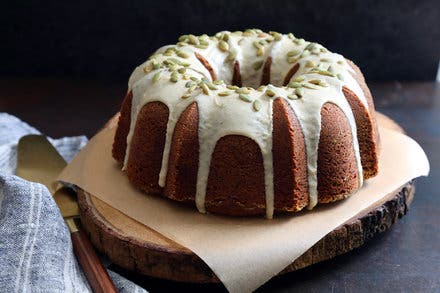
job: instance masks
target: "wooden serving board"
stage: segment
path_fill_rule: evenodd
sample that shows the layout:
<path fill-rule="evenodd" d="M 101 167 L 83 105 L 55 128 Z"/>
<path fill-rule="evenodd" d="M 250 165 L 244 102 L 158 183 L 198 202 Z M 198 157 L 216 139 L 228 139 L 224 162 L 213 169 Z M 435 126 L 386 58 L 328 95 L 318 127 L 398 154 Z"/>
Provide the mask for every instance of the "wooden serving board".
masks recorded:
<path fill-rule="evenodd" d="M 175 281 L 205 283 L 219 282 L 219 280 L 207 265 L 193 252 L 129 217 L 95 197 L 79 189 L 78 198 L 82 223 L 95 247 L 102 252 L 114 263 L 126 269 L 133 270 L 146 275 Z M 281 274 L 297 270 L 350 251 L 361 246 L 376 235 L 389 229 L 398 219 L 405 215 L 414 195 L 414 186 L 412 182 L 408 182 L 407 184 L 391 193 L 375 206 L 365 210 L 328 234 L 281 272 Z M 378 119 L 381 126 L 404 132 L 397 124 L 384 115 L 378 114 Z"/>

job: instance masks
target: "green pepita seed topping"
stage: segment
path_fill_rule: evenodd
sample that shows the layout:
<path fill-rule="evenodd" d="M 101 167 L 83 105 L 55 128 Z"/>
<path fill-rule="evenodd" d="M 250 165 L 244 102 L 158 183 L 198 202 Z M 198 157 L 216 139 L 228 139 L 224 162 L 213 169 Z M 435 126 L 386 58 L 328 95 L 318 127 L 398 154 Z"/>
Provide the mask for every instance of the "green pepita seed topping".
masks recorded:
<path fill-rule="evenodd" d="M 160 64 L 156 59 L 152 59 L 153 70 L 154 69 L 159 69 L 160 68 Z"/>
<path fill-rule="evenodd" d="M 314 62 L 310 60 L 307 60 L 305 64 L 306 67 L 315 67 L 316 66 Z"/>
<path fill-rule="evenodd" d="M 302 75 L 299 76 L 293 79 L 293 81 L 297 82 L 301 82 L 305 80 L 305 77 Z"/>
<path fill-rule="evenodd" d="M 229 49 L 229 44 L 226 42 L 222 40 L 218 43 L 218 45 L 219 49 L 224 52 L 227 52 Z"/>
<path fill-rule="evenodd" d="M 333 77 L 334 77 L 336 76 L 332 73 L 328 71 L 322 70 L 320 70 L 316 72 L 319 73 L 317 74 Z"/>
<path fill-rule="evenodd" d="M 288 87 L 293 88 L 297 88 L 301 87 L 301 84 L 298 82 L 292 81 L 294 82 L 290 82 L 288 85 Z"/>
<path fill-rule="evenodd" d="M 316 43 L 310 42 L 312 43 L 310 43 L 303 49 L 306 50 L 310 50 L 310 51 L 314 49 L 315 47 L 316 49 Z"/>
<path fill-rule="evenodd" d="M 342 65 L 345 63 L 341 60 L 340 60 L 336 62 L 338 63 L 336 64 Z"/>
<path fill-rule="evenodd" d="M 207 45 L 197 44 L 199 45 L 194 45 L 195 47 L 200 49 L 204 49 L 208 48 L 208 45 Z"/>
<path fill-rule="evenodd" d="M 224 96 L 228 96 L 233 92 L 229 91 L 221 91 L 223 92 L 218 92 L 218 95 L 223 97 Z"/>
<path fill-rule="evenodd" d="M 181 96 L 182 99 L 186 99 L 192 96 L 191 95 L 190 93 L 187 93 Z"/>
<path fill-rule="evenodd" d="M 216 85 L 219 85 L 224 84 L 224 81 L 222 80 L 216 80 L 212 82 Z"/>
<path fill-rule="evenodd" d="M 266 89 L 266 92 L 265 90 L 266 95 L 270 97 L 273 97 L 277 94 L 271 89 Z"/>
<path fill-rule="evenodd" d="M 320 50 L 317 48 L 313 48 L 315 49 L 311 50 L 311 53 L 314 55 L 319 55 L 320 54 Z"/>
<path fill-rule="evenodd" d="M 186 68 L 184 67 L 179 68 L 178 71 L 177 69 L 178 73 L 183 74 L 186 72 Z"/>
<path fill-rule="evenodd" d="M 262 92 L 265 88 L 265 87 L 266 86 L 262 85 L 258 87 L 257 90 L 258 91 Z"/>
<path fill-rule="evenodd" d="M 289 57 L 295 56 L 301 53 L 301 51 L 299 50 L 292 50 L 288 52 L 287 55 Z"/>
<path fill-rule="evenodd" d="M 152 71 L 153 69 L 153 64 L 154 63 L 150 62 L 146 64 L 143 69 L 144 73 L 148 73 Z"/>
<path fill-rule="evenodd" d="M 312 84 L 319 85 L 321 82 L 322 81 L 318 79 L 315 79 L 307 81 Z"/>
<path fill-rule="evenodd" d="M 198 82 L 200 80 L 198 78 L 191 76 L 190 79 L 195 82 Z"/>
<path fill-rule="evenodd" d="M 199 43 L 200 43 L 198 38 L 197 37 L 193 35 L 189 35 L 188 38 L 189 43 L 193 45 L 199 45 Z"/>
<path fill-rule="evenodd" d="M 188 88 L 189 88 L 194 85 L 194 82 L 193 81 L 189 81 L 185 83 L 185 87 Z"/>
<path fill-rule="evenodd" d="M 331 62 L 331 60 L 327 58 L 321 58 L 320 61 L 323 62 Z"/>
<path fill-rule="evenodd" d="M 253 45 L 256 49 L 258 49 L 263 46 L 257 41 L 255 41 L 254 40 Z"/>
<path fill-rule="evenodd" d="M 189 36 L 187 35 L 181 35 L 178 40 L 181 42 L 183 42 L 187 41 Z"/>
<path fill-rule="evenodd" d="M 244 101 L 247 102 L 252 102 L 252 100 L 248 95 L 244 94 L 239 94 L 239 98 Z"/>
<path fill-rule="evenodd" d="M 232 85 L 228 85 L 225 87 L 231 90 L 237 90 L 240 88 L 238 86 Z"/>
<path fill-rule="evenodd" d="M 260 60 L 262 61 L 258 61 L 253 64 L 253 67 L 255 71 L 259 70 L 263 65 L 264 61 Z"/>
<path fill-rule="evenodd" d="M 248 94 L 252 91 L 250 89 L 245 87 L 240 87 L 242 88 L 237 88 L 236 91 L 237 93 L 242 94 Z"/>
<path fill-rule="evenodd" d="M 228 62 L 229 61 L 231 61 L 235 60 L 237 53 L 234 49 L 233 51 L 230 51 L 227 57 Z"/>
<path fill-rule="evenodd" d="M 293 39 L 293 42 L 298 45 L 303 45 L 306 41 L 304 39 L 300 38 L 301 39 Z"/>
<path fill-rule="evenodd" d="M 336 76 L 339 80 L 344 81 L 344 78 L 342 74 L 341 73 L 337 73 L 339 74 L 336 74 Z"/>
<path fill-rule="evenodd" d="M 259 100 L 255 100 L 253 103 L 253 108 L 255 111 L 259 111 L 261 109 L 261 105 L 262 106 L 260 101 Z"/>
<path fill-rule="evenodd" d="M 289 39 L 295 39 L 295 37 L 292 33 L 288 33 L 288 35 L 287 35 Z"/>
<path fill-rule="evenodd" d="M 288 57 L 287 60 L 289 64 L 291 64 L 296 63 L 299 59 L 296 57 Z"/>
<path fill-rule="evenodd" d="M 291 94 L 286 97 L 291 100 L 296 100 L 300 98 L 295 94 Z"/>
<path fill-rule="evenodd" d="M 270 31 L 269 33 L 272 37 L 273 35 L 274 40 L 276 41 L 280 41 L 282 38 L 282 34 L 278 33 L 279 32 Z"/>
<path fill-rule="evenodd" d="M 229 34 L 227 33 L 225 33 L 222 38 L 222 40 L 227 42 L 229 39 Z"/>
<path fill-rule="evenodd" d="M 205 95 L 209 95 L 209 89 L 206 83 L 201 83 L 200 87 L 201 87 L 202 90 Z"/>
<path fill-rule="evenodd" d="M 182 51 L 178 51 L 176 52 L 177 56 L 178 56 L 182 58 L 189 58 L 190 56 L 190 55 Z"/>
<path fill-rule="evenodd" d="M 262 45 L 259 49 L 258 47 L 257 54 L 257 56 L 261 56 L 264 55 L 265 49 Z"/>
<path fill-rule="evenodd" d="M 210 82 L 206 83 L 206 84 L 210 90 L 216 90 L 219 88 L 217 86 Z"/>
<path fill-rule="evenodd" d="M 300 58 L 306 57 L 310 55 L 310 51 L 306 50 L 305 50 L 301 53 Z"/>
<path fill-rule="evenodd" d="M 297 88 L 295 89 L 295 93 L 298 97 L 302 97 L 304 95 L 304 91 L 303 88 Z"/>
<path fill-rule="evenodd" d="M 318 86 L 314 84 L 308 83 L 304 83 L 301 85 L 305 88 L 317 90 L 315 89 L 319 89 L 319 86 Z"/>
<path fill-rule="evenodd" d="M 209 40 L 207 40 L 199 39 L 200 43 L 200 46 L 208 46 L 209 44 Z"/>
<path fill-rule="evenodd" d="M 153 83 L 155 83 L 160 80 L 161 74 L 160 70 L 159 72 L 155 73 L 153 77 Z"/>
<path fill-rule="evenodd" d="M 177 82 L 179 78 L 177 73 L 175 72 L 174 72 L 171 74 L 170 81 L 175 83 Z"/>

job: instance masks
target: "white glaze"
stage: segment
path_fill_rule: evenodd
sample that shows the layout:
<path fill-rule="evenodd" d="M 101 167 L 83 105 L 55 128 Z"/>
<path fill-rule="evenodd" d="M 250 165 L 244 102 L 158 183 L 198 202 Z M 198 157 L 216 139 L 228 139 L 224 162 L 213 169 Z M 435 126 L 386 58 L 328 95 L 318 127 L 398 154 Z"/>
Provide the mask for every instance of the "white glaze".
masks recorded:
<path fill-rule="evenodd" d="M 355 121 L 350 107 L 342 92 L 342 87 L 346 86 L 356 94 L 368 110 L 367 101 L 361 88 L 351 74 L 352 70 L 343 56 L 329 52 L 316 43 L 316 47 L 321 50 L 318 55 L 311 54 L 298 60 L 294 63 L 289 63 L 286 57 L 287 53 L 293 50 L 303 51 L 310 43 L 304 41 L 295 43 L 295 39 L 283 34 L 281 38 L 264 44 L 264 53 L 257 57 L 257 49 L 253 42 L 263 40 L 257 33 L 245 36 L 239 33 L 221 32 L 219 38 L 210 38 L 206 48 L 197 48 L 189 44 L 178 46 L 164 46 L 154 53 L 154 58 L 159 64 L 171 57 L 190 64 L 186 71 L 186 80 L 181 78 L 175 83 L 170 81 L 172 69 L 162 68 L 143 71 L 152 61 L 147 61 L 135 69 L 129 80 L 129 87 L 133 94 L 130 129 L 127 139 L 127 146 L 124 169 L 129 156 L 131 141 L 139 112 L 145 104 L 155 101 L 163 102 L 170 109 L 159 181 L 160 186 L 165 187 L 171 141 L 177 120 L 190 103 L 197 101 L 199 116 L 199 164 L 196 193 L 196 205 L 200 212 L 205 212 L 205 200 L 211 160 L 217 141 L 223 136 L 235 134 L 248 137 L 257 143 L 262 152 L 265 176 L 266 216 L 272 219 L 274 208 L 274 196 L 272 145 L 272 110 L 273 100 L 279 97 L 287 101 L 295 113 L 302 128 L 306 145 L 308 170 L 309 203 L 308 208 L 312 209 L 317 203 L 317 158 L 321 121 L 320 110 L 326 102 L 336 104 L 345 114 L 351 127 L 355 154 L 358 168 L 359 186 L 362 186 L 362 170 Z M 205 93 L 198 87 L 192 92 L 190 98 L 180 98 L 189 90 L 185 85 L 190 77 L 211 81 L 210 73 L 195 56 L 195 51 L 203 56 L 212 66 L 218 79 L 231 84 L 233 73 L 233 63 L 239 61 L 243 85 L 256 88 L 260 85 L 264 66 L 254 70 L 254 62 L 265 62 L 268 57 L 272 57 L 271 74 L 271 84 L 260 92 L 252 88 L 247 96 L 252 100 L 260 101 L 261 108 L 258 112 L 253 109 L 252 104 L 239 99 L 239 94 L 226 88 L 226 85 L 217 85 L 217 89 Z M 292 76 L 291 80 L 303 75 L 303 84 L 310 80 L 318 79 L 326 83 L 328 87 L 316 86 L 317 89 L 304 88 L 303 98 L 293 100 L 287 98 L 295 89 L 282 86 L 285 76 L 296 62 L 300 65 L 298 71 Z M 323 63 L 323 68 L 331 64 L 333 73 L 342 75 L 343 81 L 331 76 L 310 72 L 310 61 L 316 64 Z M 219 39 L 224 34 L 228 34 L 229 53 L 218 49 Z M 187 54 L 187 58 L 162 55 L 168 48 L 174 48 Z M 270 98 L 264 91 L 269 88 L 277 94 Z M 229 60 L 228 55 L 233 50 L 236 54 L 235 60 Z M 161 78 L 153 83 L 154 75 L 161 71 Z M 224 91 L 231 91 L 230 95 L 225 97 L 217 95 Z"/>

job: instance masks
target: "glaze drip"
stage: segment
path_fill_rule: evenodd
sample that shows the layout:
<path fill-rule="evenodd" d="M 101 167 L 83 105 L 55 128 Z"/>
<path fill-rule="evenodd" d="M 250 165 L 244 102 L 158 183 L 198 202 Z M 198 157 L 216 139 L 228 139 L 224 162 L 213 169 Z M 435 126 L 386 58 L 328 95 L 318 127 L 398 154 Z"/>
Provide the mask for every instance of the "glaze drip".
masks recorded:
<path fill-rule="evenodd" d="M 330 52 L 321 45 L 296 38 L 291 34 L 265 33 L 259 30 L 248 30 L 244 32 L 221 32 L 212 37 L 204 35 L 198 37 L 191 35 L 182 36 L 176 45 L 162 47 L 145 62 L 136 68 L 130 77 L 129 86 L 133 94 L 130 129 L 127 139 L 127 146 L 124 168 L 129 156 L 131 141 L 139 112 L 145 104 L 156 101 L 164 103 L 169 109 L 168 123 L 159 181 L 161 187 L 165 187 L 170 147 L 174 128 L 181 114 L 192 102 L 196 101 L 199 109 L 199 163 L 195 201 L 199 212 L 205 212 L 205 199 L 212 154 L 219 139 L 225 136 L 234 134 L 248 137 L 257 143 L 262 152 L 265 176 L 266 217 L 272 218 L 274 210 L 274 187 L 272 151 L 273 101 L 277 98 L 284 98 L 296 114 L 304 136 L 307 154 L 309 199 L 308 209 L 312 209 L 318 202 L 317 185 L 317 157 L 321 123 L 320 110 L 325 103 L 333 103 L 343 111 L 350 125 L 358 170 L 359 188 L 363 180 L 356 126 L 352 111 L 342 91 L 343 85 L 352 90 L 368 110 L 366 98 L 361 88 L 352 75 L 352 70 L 343 56 Z M 234 65 L 237 61 L 240 67 L 240 77 L 244 87 L 231 86 L 234 76 Z M 269 70 L 270 78 L 268 85 L 260 86 L 265 68 L 264 63 L 271 58 Z M 282 86 L 293 65 L 298 67 L 286 86 Z M 203 64 L 201 56 L 209 65 Z"/>

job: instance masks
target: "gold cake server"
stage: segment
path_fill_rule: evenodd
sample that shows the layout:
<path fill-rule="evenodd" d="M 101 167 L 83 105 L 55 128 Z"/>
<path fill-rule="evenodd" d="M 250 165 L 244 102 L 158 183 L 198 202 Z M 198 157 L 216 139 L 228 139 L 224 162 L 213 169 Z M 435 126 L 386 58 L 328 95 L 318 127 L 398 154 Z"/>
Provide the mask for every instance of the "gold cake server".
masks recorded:
<path fill-rule="evenodd" d="M 94 292 L 117 292 L 117 291 L 106 270 L 96 253 L 86 234 L 82 229 L 79 220 L 79 209 L 75 193 L 66 187 L 56 190 L 55 180 L 63 168 L 67 165 L 65 161 L 57 151 L 44 136 L 38 135 L 28 135 L 21 138 L 18 144 L 17 155 L 17 175 L 27 180 L 44 184 L 52 194 L 70 231 L 74 252 L 84 271 L 86 277 L 90 285 Z"/>

